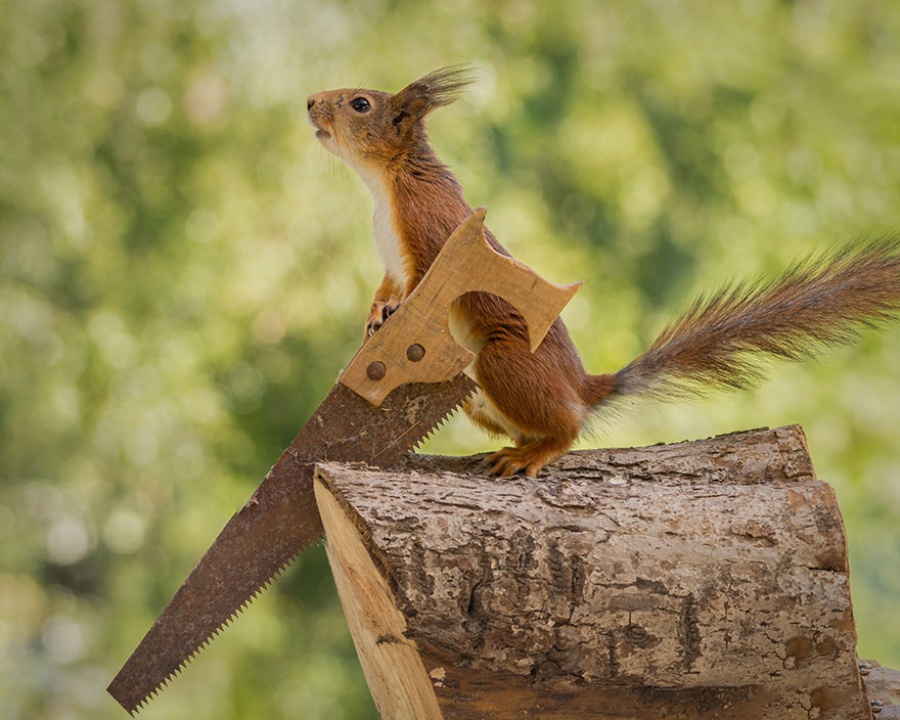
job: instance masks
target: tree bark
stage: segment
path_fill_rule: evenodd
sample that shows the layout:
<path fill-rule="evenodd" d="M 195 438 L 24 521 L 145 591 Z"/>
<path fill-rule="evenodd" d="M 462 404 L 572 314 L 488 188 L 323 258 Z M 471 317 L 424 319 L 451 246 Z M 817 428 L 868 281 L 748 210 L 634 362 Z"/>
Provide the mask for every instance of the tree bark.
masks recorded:
<path fill-rule="evenodd" d="M 482 458 L 412 457 L 404 472 L 376 472 L 365 467 L 329 464 L 317 468 L 316 492 L 326 530 L 330 561 L 370 686 L 383 718 L 450 719 L 563 718 L 703 720 L 870 720 L 871 713 L 857 665 L 845 532 L 832 489 L 816 479 L 800 427 L 734 434 L 697 442 L 632 449 L 569 453 L 538 478 L 487 478 Z"/>

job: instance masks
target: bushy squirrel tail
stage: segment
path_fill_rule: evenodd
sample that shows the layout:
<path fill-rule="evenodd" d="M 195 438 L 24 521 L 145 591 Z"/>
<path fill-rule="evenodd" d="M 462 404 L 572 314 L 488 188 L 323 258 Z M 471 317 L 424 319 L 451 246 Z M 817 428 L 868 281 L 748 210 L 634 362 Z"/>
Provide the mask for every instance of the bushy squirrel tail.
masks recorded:
<path fill-rule="evenodd" d="M 796 263 L 777 279 L 728 285 L 712 296 L 700 297 L 686 313 L 665 328 L 648 350 L 613 375 L 593 376 L 588 388 L 595 385 L 598 392 L 587 401 L 600 402 L 607 398 L 644 395 L 672 399 L 703 396 L 718 390 L 750 387 L 763 378 L 766 361 L 776 357 L 798 362 L 815 356 L 829 347 L 851 342 L 863 328 L 880 325 L 900 314 L 900 235 L 892 235 L 873 241 L 853 244 L 839 251 Z"/>

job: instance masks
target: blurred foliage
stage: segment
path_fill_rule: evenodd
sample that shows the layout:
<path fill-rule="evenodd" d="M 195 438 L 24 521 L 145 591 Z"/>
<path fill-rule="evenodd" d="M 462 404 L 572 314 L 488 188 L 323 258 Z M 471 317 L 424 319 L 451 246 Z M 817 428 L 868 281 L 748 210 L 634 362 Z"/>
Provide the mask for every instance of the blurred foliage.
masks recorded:
<path fill-rule="evenodd" d="M 433 143 L 460 176 L 472 205 L 489 205 L 491 226 L 515 254 L 553 279 L 589 281 L 565 315 L 590 368 L 600 372 L 624 365 L 696 293 L 732 277 L 774 272 L 798 254 L 900 225 L 900 5 L 872 0 L 620 0 L 547 3 L 275 0 L 0 0 L 0 409 L 0 718 L 122 718 L 104 687 L 233 511 L 239 507 L 333 382 L 358 341 L 369 295 L 382 275 L 369 236 L 370 199 L 355 178 L 316 145 L 304 117 L 309 92 L 357 84 L 391 91 L 442 64 L 472 62 L 480 80 L 463 99 L 432 118 Z M 598 425 L 602 443 L 629 444 L 696 437 L 762 424 L 804 423 L 820 477 L 835 484 L 848 527 L 861 654 L 900 668 L 900 454 L 896 441 L 900 418 L 900 329 L 893 328 L 815 365 L 773 371 L 773 381 L 755 392 L 680 409 L 638 406 L 630 417 Z M 315 547 L 141 715 L 147 718 L 375 718 L 321 549 Z M 435 451 L 474 452 L 493 443 L 456 419 L 429 446 Z"/>

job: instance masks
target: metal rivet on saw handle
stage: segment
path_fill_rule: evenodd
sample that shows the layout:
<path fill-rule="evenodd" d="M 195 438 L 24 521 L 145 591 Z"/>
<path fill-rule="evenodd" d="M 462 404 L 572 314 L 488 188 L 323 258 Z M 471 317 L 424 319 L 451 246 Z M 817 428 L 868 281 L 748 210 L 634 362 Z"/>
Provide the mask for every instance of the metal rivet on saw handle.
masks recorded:
<path fill-rule="evenodd" d="M 386 367 L 382 361 L 375 361 L 370 363 L 366 370 L 366 374 L 370 380 L 377 381 L 383 379 L 386 374 Z"/>
<path fill-rule="evenodd" d="M 412 362 L 419 362 L 425 357 L 425 348 L 417 343 L 409 346 L 406 353 L 407 358 Z"/>

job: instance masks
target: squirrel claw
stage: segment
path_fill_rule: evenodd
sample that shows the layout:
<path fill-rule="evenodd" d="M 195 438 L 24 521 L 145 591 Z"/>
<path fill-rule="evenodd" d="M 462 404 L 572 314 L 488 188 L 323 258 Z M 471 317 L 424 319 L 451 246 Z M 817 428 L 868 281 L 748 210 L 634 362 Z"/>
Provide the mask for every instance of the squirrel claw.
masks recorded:
<path fill-rule="evenodd" d="M 527 477 L 536 478 L 539 472 L 549 463 L 563 455 L 574 441 L 574 437 L 565 437 L 561 440 L 553 437 L 545 437 L 522 445 L 518 447 L 504 447 L 488 457 L 487 461 L 490 466 L 490 475 L 504 477 L 510 477 L 520 472 L 524 472 Z"/>
<path fill-rule="evenodd" d="M 487 457 L 487 461 L 490 466 L 490 475 L 498 477 L 510 477 L 522 471 L 529 477 L 536 477 L 543 465 L 540 461 L 530 457 L 530 453 L 523 452 L 523 448 L 505 447 Z"/>
<path fill-rule="evenodd" d="M 367 318 L 365 335 L 366 339 L 374 334 L 400 306 L 401 300 L 393 295 L 388 301 L 374 301 L 371 307 Z"/>

